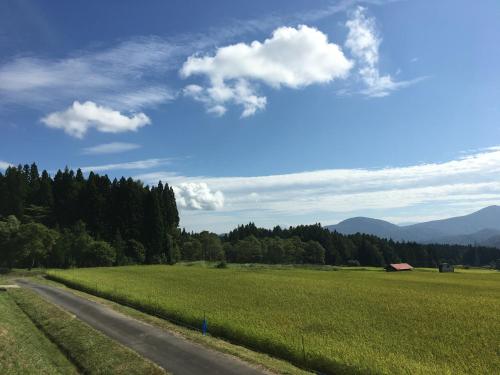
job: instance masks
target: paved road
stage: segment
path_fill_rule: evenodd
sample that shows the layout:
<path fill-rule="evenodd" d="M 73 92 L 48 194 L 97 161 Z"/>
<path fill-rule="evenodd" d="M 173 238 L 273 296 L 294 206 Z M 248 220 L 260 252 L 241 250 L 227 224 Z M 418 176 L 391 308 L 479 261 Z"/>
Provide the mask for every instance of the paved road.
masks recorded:
<path fill-rule="evenodd" d="M 206 348 L 200 345 L 190 342 L 167 331 L 144 323 L 119 313 L 104 305 L 91 301 L 59 288 L 39 284 L 24 279 L 15 281 L 24 287 L 34 290 L 44 298 L 70 312 L 93 327 L 156 363 L 173 374 L 233 375 L 255 375 L 264 373 L 233 357 Z"/>

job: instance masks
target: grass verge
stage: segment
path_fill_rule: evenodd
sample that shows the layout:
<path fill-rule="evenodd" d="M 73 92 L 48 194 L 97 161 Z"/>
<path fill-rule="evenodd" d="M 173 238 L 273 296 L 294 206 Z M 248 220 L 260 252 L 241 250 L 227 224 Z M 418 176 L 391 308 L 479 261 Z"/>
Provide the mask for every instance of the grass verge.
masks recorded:
<path fill-rule="evenodd" d="M 7 292 L 0 292 L 0 374 L 5 375 L 44 374 L 62 374 L 67 375 L 78 374 L 77 369 L 61 352 L 31 321 L 19 308 Z"/>
<path fill-rule="evenodd" d="M 42 331 L 60 348 L 84 374 L 157 374 L 165 374 L 165 371 L 148 360 L 97 331 L 68 313 L 44 300 L 32 291 L 22 289 L 9 291 L 9 294 L 16 303 L 36 325 Z"/>

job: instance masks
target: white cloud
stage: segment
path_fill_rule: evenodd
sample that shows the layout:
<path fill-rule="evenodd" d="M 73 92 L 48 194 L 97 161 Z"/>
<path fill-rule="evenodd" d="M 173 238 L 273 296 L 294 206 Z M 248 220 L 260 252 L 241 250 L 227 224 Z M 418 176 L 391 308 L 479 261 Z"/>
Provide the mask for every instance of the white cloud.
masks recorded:
<path fill-rule="evenodd" d="M 206 183 L 182 183 L 173 187 L 176 197 L 176 201 L 179 207 L 189 210 L 214 210 L 221 209 L 224 205 L 224 194 L 220 191 L 212 191 Z"/>
<path fill-rule="evenodd" d="M 92 155 L 107 154 L 119 153 L 129 151 L 140 148 L 141 146 L 137 144 L 131 143 L 116 142 L 112 142 L 85 148 L 83 150 L 84 154 Z"/>
<path fill-rule="evenodd" d="M 155 107 L 160 104 L 172 101 L 176 98 L 176 94 L 170 90 L 163 87 L 156 86 L 154 87 L 143 88 L 127 92 L 111 92 L 107 95 L 102 96 L 101 101 L 114 108 L 124 108 L 128 110 L 132 109 L 134 110 L 147 107 Z"/>
<path fill-rule="evenodd" d="M 270 14 L 256 19 L 236 20 L 227 24 L 224 28 L 210 29 L 198 34 L 179 34 L 167 39 L 155 36 L 131 38 L 106 48 L 93 48 L 75 51 L 65 57 L 49 58 L 30 56 L 7 58 L 0 63 L 0 106 L 19 105 L 46 111 L 52 111 L 76 100 L 82 102 L 90 100 L 120 111 L 139 111 L 173 101 L 179 92 L 165 83 L 172 72 L 177 71 L 187 55 L 208 62 L 209 56 L 202 57 L 191 54 L 202 53 L 213 46 L 227 44 L 238 36 L 275 29 L 281 33 L 261 43 L 244 44 L 240 43 L 218 49 L 216 55 L 212 57 L 220 67 L 224 64 L 223 51 L 228 51 L 239 64 L 234 65 L 236 75 L 248 82 L 242 82 L 237 78 L 232 79 L 230 68 L 223 66 L 227 73 L 225 82 L 211 83 L 197 98 L 204 102 L 208 111 L 217 115 L 223 115 L 230 103 L 243 106 L 243 115 L 248 116 L 266 107 L 266 97 L 257 94 L 257 89 L 253 83 L 263 83 L 271 86 L 302 87 L 314 83 L 324 82 L 323 75 L 336 77 L 330 66 L 336 45 L 321 40 L 326 35 L 309 27 L 310 40 L 306 40 L 306 31 L 294 28 L 278 27 L 285 24 L 297 24 L 314 21 L 352 8 L 358 0 L 346 0 L 332 5 L 304 10 L 294 14 Z M 237 56 L 242 51 L 251 61 L 265 64 L 248 68 Z M 402 87 L 411 83 L 389 81 L 381 79 L 379 85 L 393 87 Z M 338 69 L 345 69 L 348 62 L 340 50 L 338 54 Z M 310 71 L 308 56 L 309 52 L 318 53 Z M 281 61 L 279 56 L 297 58 L 290 61 Z M 213 72 L 196 72 L 212 77 Z M 367 3 L 380 4 L 379 0 L 371 0 Z M 276 69 L 279 73 L 274 77 Z M 299 54 L 302 47 L 304 52 Z"/>
<path fill-rule="evenodd" d="M 347 0 L 321 7 L 309 7 L 292 14 L 272 13 L 256 19 L 233 20 L 222 28 L 212 28 L 200 33 L 179 34 L 168 38 L 153 36 L 135 37 L 105 48 L 92 48 L 74 51 L 69 55 L 56 58 L 44 58 L 33 56 L 16 57 L 4 60 L 0 65 L 0 103 L 4 105 L 15 104 L 49 110 L 75 100 L 92 100 L 119 110 L 139 110 L 173 100 L 177 96 L 166 84 L 158 84 L 160 78 L 164 80 L 166 72 L 175 71 L 186 56 L 226 42 L 238 36 L 258 32 L 266 32 L 285 24 L 297 24 L 311 22 L 345 11 L 361 1 L 355 0 Z M 371 0 L 362 2 L 381 6 L 384 1 Z"/>
<path fill-rule="evenodd" d="M 358 6 L 352 14 L 352 17 L 345 23 L 349 31 L 345 45 L 350 51 L 356 60 L 358 67 L 358 73 L 366 87 L 362 92 L 367 95 L 373 97 L 381 97 L 389 95 L 391 91 L 406 87 L 423 79 L 423 78 L 414 79 L 409 81 L 395 81 L 391 75 L 381 75 L 379 71 L 379 47 L 382 40 L 378 32 L 374 18 L 368 17 L 365 8 Z"/>
<path fill-rule="evenodd" d="M 171 162 L 171 159 L 161 158 L 155 158 L 151 159 L 148 159 L 136 161 L 103 165 L 89 166 L 79 168 L 84 172 L 91 172 L 89 171 L 98 172 L 104 171 L 123 170 L 130 170 L 149 169 L 160 166 L 168 164 Z M 155 183 L 159 181 L 157 180 Z"/>
<path fill-rule="evenodd" d="M 167 102 L 175 98 L 175 94 L 166 84 L 157 84 L 164 81 L 166 72 L 177 70 L 183 59 L 196 51 L 202 51 L 209 47 L 221 44 L 240 35 L 262 31 L 266 32 L 283 24 L 294 24 L 317 20 L 342 11 L 350 7 L 355 0 L 346 0 L 332 6 L 312 8 L 293 14 L 269 14 L 255 19 L 235 20 L 220 28 L 207 29 L 202 33 L 179 34 L 169 38 L 162 38 L 157 36 L 137 37 L 126 40 L 107 48 L 94 48 L 75 51 L 69 55 L 57 58 L 44 58 L 33 56 L 27 56 L 4 59 L 0 65 L 0 105 L 13 104 L 46 110 L 52 110 L 74 100 L 92 100 L 119 110 L 139 110 Z"/>
<path fill-rule="evenodd" d="M 257 111 L 266 107 L 266 97 L 258 96 L 252 83 L 263 83 L 274 88 L 287 87 L 296 89 L 314 84 L 327 83 L 337 79 L 346 78 L 353 64 L 344 55 L 340 47 L 328 41 L 328 37 L 317 29 L 303 25 L 297 28 L 289 27 L 281 27 L 276 29 L 270 38 L 262 42 L 254 41 L 250 44 L 240 43 L 218 48 L 214 56 L 204 56 L 192 55 L 185 62 L 180 72 L 182 77 L 186 78 L 195 75 L 205 75 L 211 83 L 207 88 L 196 85 L 185 86 L 184 94 L 204 103 L 209 111 L 220 115 L 224 113 L 226 104 L 231 103 L 243 106 L 242 117 L 251 116 Z"/>
<path fill-rule="evenodd" d="M 214 57 L 206 56 L 202 57 L 194 56 L 189 57 L 181 69 L 181 73 L 185 78 L 195 74 L 205 74 L 213 81 L 222 81 L 241 78 L 259 80 L 275 88 L 282 86 L 297 88 L 316 83 L 328 82 L 336 78 L 346 77 L 352 64 L 344 56 L 338 45 L 328 42 L 328 37 L 320 31 L 311 27 L 302 25 L 297 28 L 289 27 L 280 27 L 273 32 L 272 37 L 263 42 L 255 41 L 250 44 L 240 43 L 219 48 Z"/>
<path fill-rule="evenodd" d="M 233 223 L 219 227 L 211 227 L 210 217 L 206 217 L 205 229 L 224 231 L 237 224 L 252 221 L 269 226 L 280 224 L 287 225 L 318 222 L 329 224 L 351 216 L 366 215 L 378 217 L 399 217 L 401 221 L 407 221 L 406 216 L 443 217 L 466 213 L 494 203 L 500 204 L 500 148 L 493 147 L 457 159 L 439 163 L 420 164 L 401 167 L 392 167 L 373 169 L 334 169 L 265 176 L 237 177 L 189 177 L 172 174 L 152 173 L 136 176 L 147 183 L 162 180 L 177 186 L 183 183 L 207 184 L 213 190 L 222 192 L 224 196 L 224 206 L 219 209 L 224 215 L 233 217 Z M 183 218 L 184 225 L 190 226 L 189 219 L 191 215 Z M 195 229 L 202 229 L 200 220 Z"/>
<path fill-rule="evenodd" d="M 8 167 L 12 166 L 12 164 L 4 161 L 0 160 L 0 169 L 3 170 L 7 169 Z"/>
<path fill-rule="evenodd" d="M 3 104 L 15 104 L 45 109 L 52 108 L 74 100 L 93 100 L 120 109 L 135 110 L 156 105 L 171 100 L 173 95 L 166 85 L 158 85 L 157 76 L 174 67 L 173 63 L 184 50 L 165 40 L 153 37 L 132 39 L 121 43 L 114 47 L 98 51 L 92 50 L 83 50 L 61 59 L 46 59 L 35 57 L 20 57 L 12 59 L 0 65 L 0 98 Z"/>
<path fill-rule="evenodd" d="M 129 117 L 120 113 L 120 112 L 107 107 L 97 105 L 96 103 L 89 101 L 82 103 L 75 101 L 71 107 L 64 111 L 60 112 L 53 112 L 40 120 L 49 127 L 63 130 L 70 135 L 81 139 L 91 127 L 101 132 L 110 133 L 117 133 L 129 131 L 136 131 L 140 128 L 151 123 L 150 119 L 143 113 L 134 114 Z"/>
<path fill-rule="evenodd" d="M 217 116 L 221 116 L 225 114 L 227 110 L 225 103 L 232 102 L 243 107 L 243 111 L 240 117 L 247 117 L 253 115 L 259 110 L 263 110 L 267 103 L 267 99 L 256 95 L 250 85 L 246 80 L 239 80 L 231 87 L 224 85 L 206 88 L 196 85 L 189 85 L 185 87 L 183 91 L 184 95 L 192 98 L 203 103 L 207 106 L 207 112 Z"/>

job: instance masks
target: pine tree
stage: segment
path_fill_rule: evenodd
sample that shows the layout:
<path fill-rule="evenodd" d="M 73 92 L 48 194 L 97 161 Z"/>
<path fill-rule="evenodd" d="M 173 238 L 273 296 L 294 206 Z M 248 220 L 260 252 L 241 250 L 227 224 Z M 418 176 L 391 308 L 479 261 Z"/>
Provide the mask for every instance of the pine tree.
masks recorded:
<path fill-rule="evenodd" d="M 37 166 L 35 163 L 32 163 L 29 170 L 29 190 L 28 203 L 37 205 L 37 196 L 40 186 L 40 178 Z"/>
<path fill-rule="evenodd" d="M 74 224 L 79 219 L 79 204 L 78 200 L 80 191 L 80 187 L 75 178 L 74 172 L 66 167 L 64 172 L 58 171 L 54 179 L 53 189 L 54 201 L 54 209 L 57 222 L 61 227 L 68 227 Z"/>
<path fill-rule="evenodd" d="M 4 175 L 0 172 L 0 218 L 7 215 L 8 205 L 8 191 L 6 183 L 6 179 Z"/>
<path fill-rule="evenodd" d="M 81 191 L 79 199 L 80 216 L 83 221 L 85 221 L 89 230 L 96 238 L 101 238 L 104 232 L 105 234 L 106 221 L 105 214 L 106 206 L 105 208 L 106 203 L 97 186 L 99 177 L 92 172 L 90 172 L 87 180 Z"/>

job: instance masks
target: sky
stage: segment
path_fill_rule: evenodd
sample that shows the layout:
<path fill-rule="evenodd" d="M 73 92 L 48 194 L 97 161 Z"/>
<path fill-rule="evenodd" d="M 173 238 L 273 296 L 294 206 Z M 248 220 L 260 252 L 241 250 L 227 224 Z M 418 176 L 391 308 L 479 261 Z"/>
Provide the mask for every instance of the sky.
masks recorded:
<path fill-rule="evenodd" d="M 465 214 L 500 201 L 500 3 L 496 0 L 469 1 L 457 0 L 356 1 L 352 0 L 200 1 L 104 1 L 3 0 L 0 4 L 0 171 L 11 165 L 35 162 L 52 174 L 66 166 L 116 177 L 131 176 L 153 186 L 160 180 L 174 186 L 182 225 L 188 230 L 210 230 L 221 233 L 249 221 L 265 227 L 318 223 L 333 224 L 352 216 L 367 216 L 404 224 Z"/>

